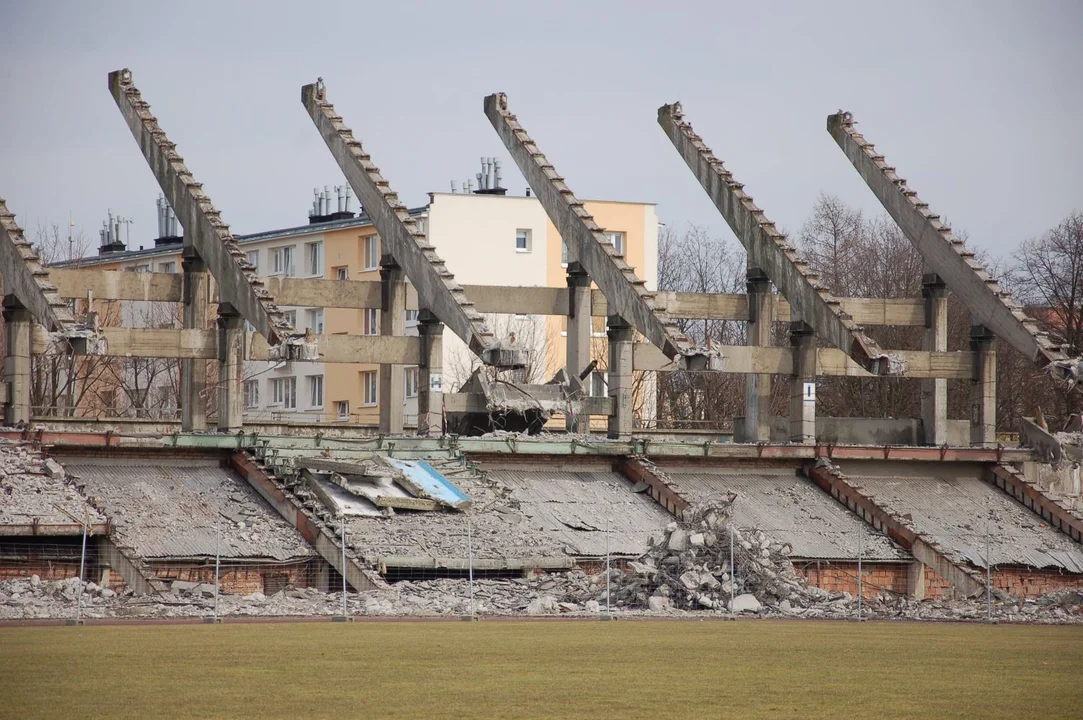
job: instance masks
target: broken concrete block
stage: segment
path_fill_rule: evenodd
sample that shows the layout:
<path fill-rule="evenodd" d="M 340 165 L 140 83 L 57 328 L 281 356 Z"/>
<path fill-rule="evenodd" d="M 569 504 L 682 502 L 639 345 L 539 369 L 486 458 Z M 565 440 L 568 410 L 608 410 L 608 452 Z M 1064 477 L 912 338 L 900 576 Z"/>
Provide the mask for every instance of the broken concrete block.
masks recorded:
<path fill-rule="evenodd" d="M 558 606 L 561 612 L 576 612 L 580 610 L 580 606 L 575 603 L 567 602 L 560 602 Z"/>
<path fill-rule="evenodd" d="M 559 606 L 557 601 L 553 596 L 545 595 L 530 602 L 527 606 L 525 611 L 529 615 L 536 615 L 553 614 L 558 612 Z"/>
<path fill-rule="evenodd" d="M 758 613 L 762 609 L 762 605 L 754 595 L 748 593 L 736 596 L 730 606 L 730 610 L 735 613 L 748 612 Z"/>
<path fill-rule="evenodd" d="M 688 548 L 689 535 L 688 532 L 682 529 L 678 528 L 670 534 L 667 546 L 668 550 L 672 552 L 682 552 Z"/>
<path fill-rule="evenodd" d="M 694 571 L 687 571 L 678 578 L 684 587 L 689 590 L 695 590 L 701 585 L 700 574 Z"/>
<path fill-rule="evenodd" d="M 657 596 L 651 596 L 648 600 L 648 607 L 651 612 L 663 612 L 671 608 L 671 601 L 669 597 Z"/>
<path fill-rule="evenodd" d="M 700 595 L 697 599 L 697 603 L 702 607 L 707 608 L 712 608 L 715 606 L 715 602 L 708 596 L 704 595 Z"/>
<path fill-rule="evenodd" d="M 44 463 L 45 474 L 51 478 L 62 480 L 66 477 L 66 472 L 62 465 L 53 458 L 47 458 Z"/>
<path fill-rule="evenodd" d="M 703 533 L 694 533 L 689 536 L 689 542 L 692 546 L 697 547 L 701 547 L 705 546 L 705 538 Z"/>
<path fill-rule="evenodd" d="M 585 610 L 592 613 L 596 613 L 600 612 L 600 605 L 597 601 L 593 600 L 587 600 L 584 605 Z"/>

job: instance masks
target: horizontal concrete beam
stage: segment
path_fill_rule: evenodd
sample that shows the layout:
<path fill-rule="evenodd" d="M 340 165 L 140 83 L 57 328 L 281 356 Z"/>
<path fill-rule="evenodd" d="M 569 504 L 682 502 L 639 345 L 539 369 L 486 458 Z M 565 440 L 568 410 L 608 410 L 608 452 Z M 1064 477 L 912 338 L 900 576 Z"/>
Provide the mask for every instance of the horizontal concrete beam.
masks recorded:
<path fill-rule="evenodd" d="M 74 536 L 83 534 L 83 525 L 75 523 L 47 524 L 42 523 L 25 523 L 21 524 L 14 524 L 0 525 L 0 536 Z M 109 524 L 92 524 L 89 528 L 89 536 L 100 536 L 107 535 L 110 529 Z"/>
<path fill-rule="evenodd" d="M 858 488 L 826 467 L 805 466 L 805 474 L 817 485 L 875 529 L 883 533 L 911 552 L 915 559 L 941 576 L 952 586 L 968 597 L 985 592 L 985 585 L 974 572 L 962 564 L 955 562 L 941 551 L 929 539 L 877 504 L 873 498 L 866 495 Z"/>
<path fill-rule="evenodd" d="M 182 275 L 148 272 L 144 273 L 90 268 L 56 268 L 50 270 L 51 278 L 62 298 L 86 298 L 88 293 L 101 300 L 180 302 Z M 359 309 L 380 307 L 380 282 L 376 280 L 338 280 L 267 277 L 264 283 L 280 304 L 288 306 Z M 567 316 L 569 304 L 567 288 L 464 285 L 464 289 L 474 301 L 478 312 L 556 316 Z M 748 320 L 747 296 L 742 294 L 658 292 L 655 299 L 673 317 L 693 319 Z M 842 309 L 857 323 L 865 325 L 923 326 L 925 309 L 921 300 L 861 298 L 841 298 Z M 604 295 L 596 288 L 592 293 L 592 316 L 607 317 L 609 310 Z M 788 323 L 791 318 L 789 304 L 779 297 L 775 321 Z M 412 286 L 408 286 L 407 309 L 418 310 L 417 294 Z"/>
<path fill-rule="evenodd" d="M 742 374 L 777 374 L 788 375 L 793 373 L 792 352 L 789 348 L 758 346 L 714 346 L 723 354 L 722 372 Z M 972 371 L 972 352 L 889 351 L 903 358 L 907 368 L 900 376 L 912 378 L 970 378 Z M 819 348 L 818 352 L 818 375 L 825 376 L 875 377 L 843 352 L 835 348 Z M 633 369 L 638 370 L 670 371 L 675 369 L 673 363 L 653 346 L 646 343 L 636 343 L 633 348 Z"/>

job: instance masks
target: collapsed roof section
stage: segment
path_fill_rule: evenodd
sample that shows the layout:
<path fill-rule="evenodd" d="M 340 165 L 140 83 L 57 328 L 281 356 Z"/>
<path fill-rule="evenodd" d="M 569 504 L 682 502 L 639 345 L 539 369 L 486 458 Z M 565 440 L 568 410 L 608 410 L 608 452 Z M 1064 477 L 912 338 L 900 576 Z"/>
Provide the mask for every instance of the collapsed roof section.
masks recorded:
<path fill-rule="evenodd" d="M 22 229 L 15 221 L 15 215 L 9 211 L 4 200 L 0 197 L 0 227 L 3 231 L 3 237 L 0 241 L 0 274 L 3 278 L 5 294 L 14 296 L 30 313 L 35 320 L 54 332 L 70 329 L 75 323 L 67 305 L 57 292 L 56 286 L 49 281 L 49 272 L 44 269 L 38 256 L 31 243 L 26 239 Z"/>
<path fill-rule="evenodd" d="M 485 113 L 567 245 L 574 260 L 578 262 L 605 296 L 610 313 L 620 316 L 683 369 L 696 370 L 711 369 L 712 355 L 695 344 L 680 332 L 676 324 L 655 301 L 655 296 L 645 288 L 645 281 L 639 279 L 620 253 L 602 234 L 603 230 L 595 221 L 508 108 L 506 94 L 498 93 L 486 97 L 484 103 Z"/>
<path fill-rule="evenodd" d="M 793 315 L 811 326 L 820 338 L 844 351 L 870 373 L 882 375 L 901 375 L 905 366 L 899 359 L 884 352 L 842 308 L 839 300 L 820 282 L 817 275 L 786 240 L 733 176 L 715 156 L 684 118 L 680 102 L 658 108 L 658 122 L 746 250 L 750 263 L 762 270 L 790 303 Z"/>
<path fill-rule="evenodd" d="M 280 347 L 275 359 L 294 360 L 313 360 L 314 345 L 304 343 L 304 336 L 296 333 L 251 265 L 207 195 L 186 166 L 183 160 L 135 86 L 129 69 L 109 73 L 109 89 L 163 192 L 183 225 L 185 242 L 193 247 L 217 281 L 220 302 L 230 305 L 264 337 L 272 347 Z"/>
<path fill-rule="evenodd" d="M 983 325 L 1016 349 L 1041 366 L 1052 363 L 1067 370 L 1070 362 L 1060 347 L 1038 328 L 1037 323 L 1024 312 L 974 258 L 974 254 L 907 184 L 864 137 L 854 129 L 856 123 L 851 112 L 840 111 L 827 117 L 827 129 L 873 193 L 896 222 L 927 264 L 965 304 L 971 313 L 972 324 Z"/>
<path fill-rule="evenodd" d="M 393 256 L 417 291 L 419 306 L 431 312 L 460 338 L 485 364 L 500 367 L 522 367 L 524 359 L 520 350 L 501 346 L 452 274 L 403 204 L 343 120 L 326 98 L 326 87 L 320 78 L 317 83 L 302 86 L 302 103 L 377 230 L 386 250 Z"/>

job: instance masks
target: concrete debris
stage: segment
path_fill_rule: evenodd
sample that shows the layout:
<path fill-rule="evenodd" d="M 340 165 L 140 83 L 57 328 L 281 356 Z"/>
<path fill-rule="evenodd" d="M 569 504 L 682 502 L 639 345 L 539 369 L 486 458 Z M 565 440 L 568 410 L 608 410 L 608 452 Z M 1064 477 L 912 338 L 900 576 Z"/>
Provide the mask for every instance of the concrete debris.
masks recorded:
<path fill-rule="evenodd" d="M 88 509 L 91 526 L 106 523 L 106 517 L 94 507 L 87 507 L 87 500 L 71 482 L 62 465 L 51 458 L 45 459 L 41 452 L 23 444 L 0 440 L 0 525 L 51 525 L 78 526 L 83 520 Z M 71 514 L 62 513 L 58 506 Z"/>

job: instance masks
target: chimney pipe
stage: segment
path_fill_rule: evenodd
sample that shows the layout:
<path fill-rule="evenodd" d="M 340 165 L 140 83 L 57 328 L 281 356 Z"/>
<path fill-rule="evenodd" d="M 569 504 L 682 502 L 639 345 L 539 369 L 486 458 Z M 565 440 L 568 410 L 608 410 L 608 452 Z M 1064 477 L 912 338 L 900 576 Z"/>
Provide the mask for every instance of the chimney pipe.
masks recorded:
<path fill-rule="evenodd" d="M 493 160 L 494 170 L 494 188 L 500 189 L 502 185 L 501 167 L 500 161 L 494 158 Z"/>
<path fill-rule="evenodd" d="M 324 189 L 324 196 L 325 200 L 324 215 L 328 215 L 332 213 L 331 206 L 331 186 L 325 184 Z"/>
<path fill-rule="evenodd" d="M 481 190 L 485 188 L 484 181 L 485 183 L 485 177 L 484 173 L 477 173 L 476 178 L 478 182 L 478 190 Z"/>
<path fill-rule="evenodd" d="M 348 213 L 352 212 L 351 206 L 352 192 L 352 188 L 348 185 L 345 186 L 345 211 Z"/>
<path fill-rule="evenodd" d="M 314 193 L 314 197 L 310 214 L 312 217 L 320 215 L 320 194 L 318 188 L 314 188 L 313 193 Z"/>
<path fill-rule="evenodd" d="M 345 198 L 343 190 L 343 187 L 340 185 L 336 187 L 338 213 L 344 212 L 345 208 Z"/>
<path fill-rule="evenodd" d="M 530 187 L 527 187 L 525 191 L 525 197 L 531 197 L 531 191 Z"/>

